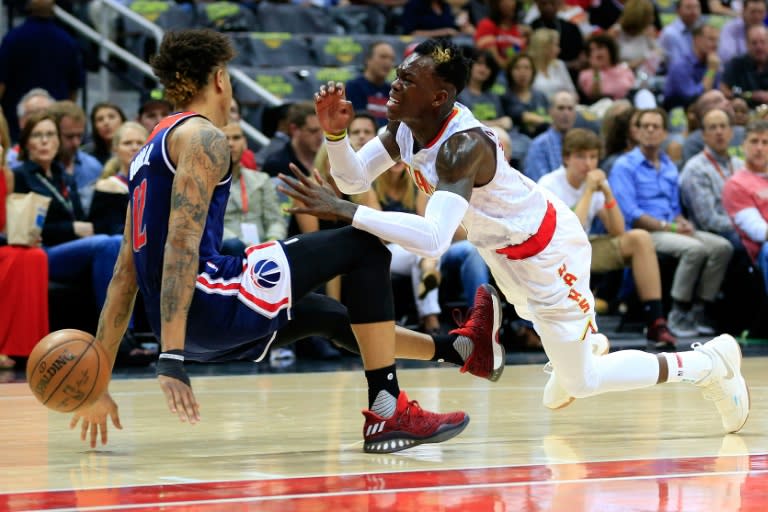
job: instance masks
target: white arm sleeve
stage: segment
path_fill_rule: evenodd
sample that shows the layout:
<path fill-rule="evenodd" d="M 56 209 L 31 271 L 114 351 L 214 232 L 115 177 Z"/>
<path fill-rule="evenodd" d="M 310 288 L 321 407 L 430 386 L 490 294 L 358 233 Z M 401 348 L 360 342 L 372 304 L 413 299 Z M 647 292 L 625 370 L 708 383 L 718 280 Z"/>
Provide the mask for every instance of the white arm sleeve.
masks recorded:
<path fill-rule="evenodd" d="M 766 241 L 766 232 L 768 224 L 757 209 L 753 207 L 751 208 L 746 208 L 737 212 L 733 219 L 736 226 L 740 229 L 753 241 L 762 243 Z"/>
<path fill-rule="evenodd" d="M 353 219 L 352 226 L 376 235 L 385 240 L 395 243 L 420 256 L 431 258 L 438 257 L 447 250 L 451 243 L 454 234 L 469 207 L 469 203 L 460 195 L 445 191 L 436 191 L 427 204 L 424 217 L 415 214 L 396 212 L 385 212 L 362 206 L 358 207 Z"/>
<path fill-rule="evenodd" d="M 345 194 L 358 194 L 368 190 L 375 178 L 395 164 L 379 137 L 375 137 L 364 145 L 358 152 L 354 151 L 349 142 L 348 138 L 344 137 L 341 141 L 327 141 L 326 143 L 332 175 L 340 191 Z"/>

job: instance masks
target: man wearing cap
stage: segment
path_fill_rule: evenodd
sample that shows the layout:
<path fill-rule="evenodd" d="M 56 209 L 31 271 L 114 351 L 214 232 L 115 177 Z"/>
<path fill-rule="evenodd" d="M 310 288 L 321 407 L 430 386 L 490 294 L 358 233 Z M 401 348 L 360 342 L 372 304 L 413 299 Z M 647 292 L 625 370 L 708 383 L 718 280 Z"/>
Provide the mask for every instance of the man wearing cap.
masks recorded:
<path fill-rule="evenodd" d="M 164 99 L 163 91 L 159 89 L 155 89 L 143 98 L 137 116 L 137 122 L 144 126 L 147 131 L 151 133 L 158 122 L 169 115 L 173 111 L 173 107 L 171 103 Z"/>

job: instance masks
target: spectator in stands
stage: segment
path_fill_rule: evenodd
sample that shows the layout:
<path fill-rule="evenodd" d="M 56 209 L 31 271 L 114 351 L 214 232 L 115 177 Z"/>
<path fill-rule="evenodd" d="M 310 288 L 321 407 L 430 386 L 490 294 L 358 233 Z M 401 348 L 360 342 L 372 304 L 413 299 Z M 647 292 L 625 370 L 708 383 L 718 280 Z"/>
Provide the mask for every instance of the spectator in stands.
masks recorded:
<path fill-rule="evenodd" d="M 534 31 L 541 28 L 549 28 L 557 31 L 559 35 L 559 43 L 560 49 L 559 58 L 564 62 L 570 73 L 572 80 L 576 78 L 578 73 L 586 64 L 586 58 L 584 52 L 584 41 L 580 29 L 574 24 L 558 16 L 558 12 L 562 4 L 562 0 L 535 0 L 539 11 L 539 17 L 532 21 L 531 27 Z"/>
<path fill-rule="evenodd" d="M 724 207 L 735 227 L 752 261 L 756 263 L 762 274 L 766 291 L 768 293 L 768 245 L 766 241 L 768 237 L 768 121 L 758 120 L 747 125 L 744 146 L 745 166 L 726 181 L 723 191 L 722 201 Z"/>
<path fill-rule="evenodd" d="M 81 107 L 70 100 L 63 100 L 55 103 L 50 107 L 49 111 L 57 121 L 61 138 L 61 145 L 57 159 L 64 167 L 65 172 L 75 179 L 85 215 L 89 213 L 95 185 L 103 169 L 103 165 L 94 157 L 80 149 L 85 131 L 86 125 L 86 118 L 85 113 Z"/>
<path fill-rule="evenodd" d="M 287 116 L 289 124 L 290 142 L 281 150 L 272 154 L 264 163 L 263 171 L 274 178 L 280 173 L 287 172 L 289 163 L 293 163 L 298 166 L 301 171 L 309 176 L 315 157 L 323 142 L 323 133 L 318 120 L 313 102 L 301 102 L 293 105 L 289 108 Z"/>
<path fill-rule="evenodd" d="M 267 136 L 272 131 L 274 131 L 267 145 L 259 149 L 255 156 L 256 168 L 258 169 L 263 168 L 264 163 L 269 156 L 284 149 L 284 146 L 290 142 L 290 125 L 287 115 L 291 103 L 284 103 L 278 106 L 265 109 L 261 122 L 262 130 Z"/>
<path fill-rule="evenodd" d="M 729 155 L 728 150 L 733 133 L 728 115 L 722 110 L 715 109 L 708 112 L 702 120 L 702 130 L 705 146 L 701 152 L 687 161 L 680 175 L 679 179 L 682 204 L 696 228 L 720 235 L 727 239 L 737 248 L 742 247 L 739 238 L 722 204 L 722 196 L 724 184 L 734 173 L 736 169 L 742 168 L 743 164 L 741 159 Z"/>
<path fill-rule="evenodd" d="M 147 140 L 149 134 L 143 125 L 128 120 L 118 128 L 113 138 L 112 150 L 115 156 L 110 159 L 104 167 L 103 172 L 95 185 L 95 190 L 91 209 L 89 217 L 94 227 L 94 232 L 110 235 L 122 235 L 124 231 L 126 209 L 128 205 L 128 181 L 130 164 L 132 160 Z"/>
<path fill-rule="evenodd" d="M 737 96 L 744 98 L 751 108 L 768 102 L 768 29 L 763 24 L 750 26 L 747 30 L 747 50 L 746 54 L 736 56 L 726 63 L 720 87 L 726 97 L 731 98 Z"/>
<path fill-rule="evenodd" d="M 27 358 L 38 341 L 49 332 L 48 313 L 48 282 L 47 261 L 45 253 L 38 247 L 5 246 L 6 220 L 6 199 L 8 194 L 13 191 L 14 181 L 12 172 L 3 165 L 5 154 L 11 145 L 10 132 L 5 117 L 0 108 L 0 246 L 0 285 L 2 292 L 0 296 L 0 370 L 11 370 L 16 364 L 14 357 Z"/>
<path fill-rule="evenodd" d="M 746 101 L 740 97 L 733 97 L 730 102 L 734 113 L 732 120 L 732 125 L 735 127 L 746 127 L 750 120 L 750 109 Z"/>
<path fill-rule="evenodd" d="M 386 105 L 389 98 L 390 86 L 389 77 L 395 66 L 395 52 L 392 46 L 384 41 L 376 41 L 369 46 L 365 57 L 363 74 L 347 82 L 345 86 L 347 98 L 351 103 L 356 112 L 366 112 L 376 119 L 378 126 L 384 126 L 387 122 L 387 110 Z"/>
<path fill-rule="evenodd" d="M 457 20 L 449 3 L 444 0 L 408 0 L 404 5 L 401 20 L 402 34 L 423 37 L 449 37 L 463 33 L 470 34 L 474 33 L 474 28 L 469 21 L 468 17 L 464 16 Z M 457 21 L 461 21 L 462 25 L 458 25 Z"/>
<path fill-rule="evenodd" d="M 573 128 L 576 117 L 576 98 L 574 94 L 568 91 L 560 91 L 551 96 L 549 113 L 552 120 L 552 125 L 548 130 L 533 140 L 526 156 L 523 173 L 534 181 L 538 181 L 542 176 L 556 169 L 562 165 L 562 140 L 566 132 Z"/>
<path fill-rule="evenodd" d="M 699 23 L 701 19 L 701 7 L 700 0 L 677 0 L 676 7 L 677 16 L 674 21 L 663 28 L 659 37 L 659 44 L 664 52 L 668 71 L 670 68 L 669 63 L 693 51 L 693 30 Z"/>
<path fill-rule="evenodd" d="M 618 157 L 634 148 L 636 144 L 632 134 L 631 125 L 636 110 L 628 100 L 617 100 L 609 108 L 604 115 L 601 126 L 601 135 L 604 142 L 604 156 L 599 165 L 608 176 L 610 174 L 613 164 Z"/>
<path fill-rule="evenodd" d="M 19 129 L 23 129 L 25 123 L 28 117 L 36 113 L 46 111 L 55 101 L 46 90 L 38 87 L 27 92 L 21 99 L 16 107 L 16 111 L 18 116 Z M 10 148 L 6 155 L 6 162 L 9 169 L 13 169 L 19 165 L 18 158 L 19 147 L 17 144 Z"/>
<path fill-rule="evenodd" d="M 576 94 L 576 89 L 566 66 L 564 62 L 558 58 L 560 51 L 560 43 L 559 34 L 555 29 L 541 28 L 533 32 L 528 50 L 537 71 L 533 84 L 533 88 L 549 97 L 559 91 L 569 91 Z"/>
<path fill-rule="evenodd" d="M 631 267 L 638 295 L 642 303 L 647 329 L 646 333 L 649 349 L 657 350 L 674 349 L 677 340 L 669 331 L 663 310 L 660 271 L 652 238 L 645 229 L 625 229 L 625 221 L 603 170 L 597 167 L 601 146 L 600 138 L 591 131 L 577 128 L 568 132 L 563 139 L 563 166 L 542 177 L 539 183 L 559 196 L 576 214 L 588 234 L 596 216 L 607 229 L 607 235 L 590 236 L 592 251 L 591 272 L 602 273 Z"/>
<path fill-rule="evenodd" d="M 715 299 L 719 291 L 733 252 L 732 246 L 728 240 L 717 235 L 696 229 L 690 221 L 683 216 L 679 200 L 678 172 L 676 166 L 662 150 L 663 143 L 667 136 L 667 115 L 663 109 L 656 108 L 639 111 L 639 146 L 617 159 L 609 176 L 609 182 L 624 216 L 627 229 L 640 228 L 650 232 L 657 252 L 678 258 L 671 291 L 673 307 L 668 317 L 670 331 L 680 338 L 714 333 L 713 317 Z"/>
<path fill-rule="evenodd" d="M 470 75 L 465 88 L 458 96 L 458 100 L 472 111 L 476 118 L 488 126 L 498 126 L 509 131 L 512 127 L 512 119 L 505 114 L 500 97 L 491 90 L 495 83 L 499 68 L 491 53 L 487 50 L 479 50 L 472 48 L 470 57 L 473 62 L 470 69 Z"/>
<path fill-rule="evenodd" d="M 733 106 L 720 90 L 713 89 L 702 94 L 693 105 L 692 110 L 697 125 L 700 126 L 703 118 L 709 111 L 716 109 L 723 110 L 732 120 L 734 113 Z M 683 159 L 681 165 L 684 165 L 687 160 L 703 150 L 705 146 L 701 129 L 697 128 L 693 129 L 689 129 L 689 133 L 684 142 L 683 149 Z M 731 140 L 729 152 L 740 157 L 740 147 L 744 139 L 744 128 L 741 126 L 733 126 L 733 136 Z"/>
<path fill-rule="evenodd" d="M 536 72 L 535 64 L 529 55 L 522 53 L 514 56 L 505 71 L 508 87 L 508 93 L 502 99 L 506 113 L 511 117 L 514 126 L 522 133 L 530 137 L 534 137 L 544 132 L 548 128 L 550 120 L 548 116 L 549 103 L 547 96 L 532 88 Z"/>
<path fill-rule="evenodd" d="M 90 275 L 92 288 L 99 308 L 103 305 L 123 235 L 113 236 L 95 234 L 92 222 L 87 222 L 81 206 L 76 183 L 73 178 L 65 173 L 62 166 L 55 158 L 60 146 L 60 136 L 55 119 L 50 113 L 39 113 L 30 117 L 21 133 L 20 140 L 21 150 L 19 156 L 22 165 L 16 169 L 14 191 L 21 193 L 34 192 L 52 198 L 45 219 L 42 232 L 42 243 L 48 257 L 49 276 L 52 281 L 82 283 L 83 275 Z"/>
<path fill-rule="evenodd" d="M 513 56 L 525 50 L 527 45 L 528 27 L 518 24 L 519 5 L 518 0 L 488 0 L 489 12 L 488 17 L 483 19 L 478 23 L 474 38 L 476 47 L 490 50 L 501 68 L 507 68 Z"/>
<path fill-rule="evenodd" d="M 154 129 L 158 122 L 169 115 L 174 110 L 172 104 L 164 98 L 163 91 L 159 89 L 155 89 L 142 98 L 136 120 L 139 123 L 147 130 L 147 133 L 151 133 Z"/>
<path fill-rule="evenodd" d="M 591 104 L 605 97 L 616 99 L 625 98 L 634 85 L 635 77 L 630 67 L 625 63 L 619 61 L 619 52 L 617 44 L 613 37 L 605 33 L 595 33 L 587 39 L 587 54 L 589 67 L 581 71 L 578 78 L 578 85 L 581 95 Z"/>
<path fill-rule="evenodd" d="M 668 60 L 669 66 L 664 86 L 664 108 L 668 110 L 677 107 L 686 108 L 702 94 L 707 91 L 718 88 L 720 77 L 720 61 L 717 54 L 718 36 L 718 29 L 710 25 L 703 24 L 692 28 L 692 50 L 688 52 L 677 52 Z"/>
<path fill-rule="evenodd" d="M 247 145 L 247 139 L 244 139 L 246 145 L 242 153 L 240 161 L 240 165 L 248 169 L 258 170 L 260 167 L 256 161 L 256 155 Z M 230 108 L 230 121 L 240 123 L 242 119 L 241 110 L 239 102 L 233 96 Z"/>
<path fill-rule="evenodd" d="M 232 174 L 230 194 L 225 213 L 222 253 L 235 256 L 243 255 L 246 247 L 270 240 L 285 239 L 287 231 L 287 226 L 279 205 L 275 184 L 266 173 L 243 167 L 241 163 L 242 154 L 246 147 L 246 140 L 239 122 L 231 122 L 223 128 L 229 144 L 232 161 Z"/>
<path fill-rule="evenodd" d="M 92 108 L 90 117 L 92 133 L 92 140 L 83 146 L 82 150 L 92 155 L 104 165 L 113 156 L 112 151 L 112 143 L 114 135 L 121 124 L 126 121 L 126 116 L 120 107 L 115 104 L 107 102 L 98 103 Z"/>
<path fill-rule="evenodd" d="M 595 31 L 608 31 L 617 34 L 619 29 L 618 22 L 625 8 L 626 0 L 595 0 L 590 3 L 588 10 L 590 23 L 602 30 Z M 653 24 L 656 30 L 661 30 L 661 22 L 655 3 L 654 6 L 654 20 Z"/>
<path fill-rule="evenodd" d="M 765 19 L 768 14 L 768 9 L 766 4 L 766 0 L 744 0 L 741 16 L 730 20 L 723 26 L 720 35 L 719 47 L 718 51 L 721 63 L 725 67 L 733 58 L 748 53 L 747 30 L 750 27 L 763 25 Z"/>
<path fill-rule="evenodd" d="M 650 75 L 654 75 L 663 58 L 663 53 L 656 40 L 656 29 L 653 24 L 654 20 L 654 8 L 651 0 L 628 0 L 618 22 L 619 27 L 617 39 L 620 60 L 627 63 L 632 70 L 638 72 L 642 71 Z"/>
<path fill-rule="evenodd" d="M 85 72 L 80 48 L 76 40 L 56 23 L 53 14 L 54 0 L 27 0 L 26 7 L 28 17 L 22 24 L 8 32 L 0 45 L 0 93 L 2 107 L 8 118 L 12 141 L 19 137 L 17 113 L 14 109 L 24 94 L 34 88 L 44 88 L 56 100 L 70 99 L 76 100 L 78 91 L 84 84 Z"/>

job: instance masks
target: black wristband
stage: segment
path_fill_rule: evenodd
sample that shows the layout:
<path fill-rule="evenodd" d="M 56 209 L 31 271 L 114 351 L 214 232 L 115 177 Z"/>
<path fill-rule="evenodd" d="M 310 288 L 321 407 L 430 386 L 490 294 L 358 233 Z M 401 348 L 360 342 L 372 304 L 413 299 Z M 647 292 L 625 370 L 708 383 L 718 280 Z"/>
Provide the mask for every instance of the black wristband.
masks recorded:
<path fill-rule="evenodd" d="M 176 379 L 184 383 L 188 386 L 192 386 L 184 367 L 184 358 L 182 350 L 169 350 L 160 354 L 156 366 L 156 375 L 158 376 L 162 375 L 168 377 Z"/>

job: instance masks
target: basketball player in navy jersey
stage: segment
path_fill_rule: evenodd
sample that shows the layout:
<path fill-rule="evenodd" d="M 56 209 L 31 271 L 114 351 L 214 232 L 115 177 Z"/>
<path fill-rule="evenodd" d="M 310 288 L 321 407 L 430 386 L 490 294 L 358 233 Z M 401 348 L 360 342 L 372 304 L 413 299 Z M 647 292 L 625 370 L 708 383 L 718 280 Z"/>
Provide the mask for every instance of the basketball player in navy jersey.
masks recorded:
<path fill-rule="evenodd" d="M 389 122 L 385 130 L 355 153 L 345 134 L 354 113 L 340 83 L 330 83 L 314 95 L 319 122 L 326 133 L 328 152 L 335 184 L 345 195 L 365 192 L 376 177 L 402 158 L 418 187 L 431 196 L 424 216 L 378 211 L 340 199 L 318 181 L 284 176 L 284 191 L 305 204 L 291 211 L 337 218 L 426 257 L 437 257 L 447 249 L 458 226 L 463 224 L 471 241 L 486 261 L 500 289 L 522 317 L 532 321 L 554 369 L 544 390 L 543 405 L 553 409 L 563 408 L 574 400 L 611 391 L 629 390 L 666 382 L 687 382 L 700 386 L 706 399 L 714 400 L 725 432 L 737 432 L 746 422 L 750 408 L 749 391 L 740 370 L 742 357 L 737 341 L 724 334 L 687 352 L 652 354 L 631 349 L 608 354 L 608 339 L 597 331 L 592 293 L 589 286 L 591 247 L 577 217 L 561 200 L 509 166 L 495 134 L 477 120 L 467 108 L 455 101 L 467 81 L 469 63 L 452 43 L 440 40 L 423 41 L 397 68 L 387 107 Z M 445 350 L 445 361 L 461 364 L 460 353 Z"/>
<path fill-rule="evenodd" d="M 220 256 L 224 214 L 231 185 L 230 155 L 227 140 L 220 128 L 228 122 L 232 91 L 226 64 L 235 55 L 228 36 L 207 29 L 168 33 L 151 63 L 169 98 L 182 110 L 160 121 L 132 162 L 129 173 L 130 200 L 122 246 L 95 336 L 113 358 L 128 322 L 137 290 L 141 290 L 151 327 L 162 343 L 156 373 L 170 409 L 181 421 L 194 423 L 200 420 L 199 407 L 183 364 L 185 358 L 200 361 L 261 360 L 270 345 L 281 346 L 312 334 L 320 334 L 354 351 L 359 343 L 369 387 L 369 410 L 364 411 L 364 450 L 370 452 L 394 452 L 422 443 L 446 441 L 462 431 L 470 419 L 464 412 L 441 414 L 425 411 L 398 388 L 394 360 L 397 351 L 405 355 L 423 357 L 423 347 L 435 345 L 429 336 L 400 329 L 396 339 L 389 268 L 389 252 L 377 237 L 351 227 L 318 232 L 280 242 L 272 241 L 248 248 L 242 257 Z M 462 370 L 495 381 L 504 367 L 496 336 L 500 323 L 499 302 L 490 286 L 483 292 L 494 300 L 481 301 L 465 324 L 453 332 L 450 342 L 460 339 L 467 358 Z M 102 444 L 107 442 L 107 416 L 121 429 L 115 401 L 105 392 L 94 405 L 72 417 L 71 428 L 80 421 L 83 441 L 89 433 L 92 447 L 101 433 Z M 309 292 L 336 275 L 344 275 L 349 296 L 348 309 L 329 298 Z"/>

